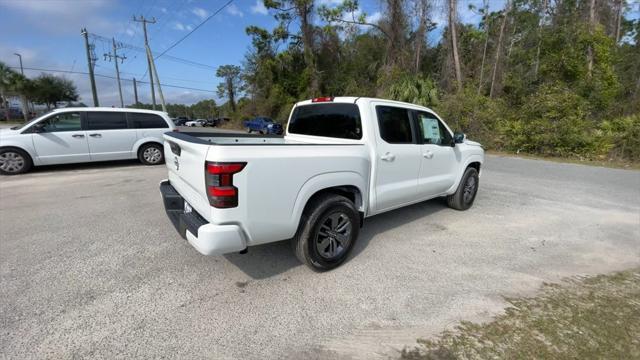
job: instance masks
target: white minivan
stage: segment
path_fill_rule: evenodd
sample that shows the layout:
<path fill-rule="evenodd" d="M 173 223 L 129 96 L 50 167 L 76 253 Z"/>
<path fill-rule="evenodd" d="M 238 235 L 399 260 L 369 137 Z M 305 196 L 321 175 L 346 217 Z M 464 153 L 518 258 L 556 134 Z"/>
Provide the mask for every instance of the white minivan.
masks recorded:
<path fill-rule="evenodd" d="M 22 126 L 9 129 L 0 129 L 0 174 L 9 175 L 25 173 L 33 166 L 131 159 L 138 158 L 144 165 L 156 165 L 164 162 L 163 143 L 163 134 L 170 131 L 175 131 L 175 126 L 166 113 L 158 111 L 116 108 L 85 107 L 56 109 Z"/>

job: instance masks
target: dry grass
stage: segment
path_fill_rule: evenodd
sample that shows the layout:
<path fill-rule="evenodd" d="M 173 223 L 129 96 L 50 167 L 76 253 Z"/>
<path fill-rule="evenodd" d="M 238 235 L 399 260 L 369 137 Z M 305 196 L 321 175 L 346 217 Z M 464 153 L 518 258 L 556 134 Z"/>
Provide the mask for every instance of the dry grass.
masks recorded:
<path fill-rule="evenodd" d="M 486 325 L 463 322 L 453 331 L 444 333 L 435 340 L 419 340 L 420 346 L 414 349 L 404 349 L 401 359 L 421 360 L 468 359 L 640 359 L 640 268 L 610 275 L 569 279 L 561 284 L 545 284 L 538 296 L 530 298 L 506 299 L 511 305 L 505 313 Z"/>
<path fill-rule="evenodd" d="M 494 155 L 512 157 L 518 157 L 528 159 L 552 161 L 554 162 L 579 164 L 591 166 L 596 166 L 612 168 L 627 169 L 640 170 L 640 163 L 636 162 L 627 161 L 611 159 L 594 160 L 563 157 L 548 157 L 532 154 L 520 153 L 518 154 L 493 150 L 488 150 L 487 153 Z"/>

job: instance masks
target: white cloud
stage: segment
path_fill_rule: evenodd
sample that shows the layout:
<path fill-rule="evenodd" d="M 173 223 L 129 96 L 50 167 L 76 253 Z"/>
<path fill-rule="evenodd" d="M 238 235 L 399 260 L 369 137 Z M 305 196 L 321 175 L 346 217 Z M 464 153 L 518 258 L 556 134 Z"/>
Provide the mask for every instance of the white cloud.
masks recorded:
<path fill-rule="evenodd" d="M 324 5 L 330 7 L 334 7 L 343 3 L 343 0 L 320 0 L 318 1 L 319 5 Z"/>
<path fill-rule="evenodd" d="M 230 4 L 226 9 L 227 13 L 228 13 L 233 16 L 243 17 L 244 15 L 244 13 L 234 4 Z"/>
<path fill-rule="evenodd" d="M 109 0 L 80 1 L 70 0 L 59 0 L 57 1 L 0 1 L 0 12 L 9 12 L 11 16 L 21 19 L 25 27 L 39 28 L 50 33 L 78 33 L 79 29 L 87 25 L 90 25 L 90 31 L 94 32 L 113 33 L 124 27 L 123 22 L 115 21 L 103 15 L 110 13 L 115 3 Z"/>
<path fill-rule="evenodd" d="M 198 17 L 203 20 L 209 16 L 210 14 L 207 10 L 200 8 L 196 7 L 192 9 L 191 12 Z"/>
<path fill-rule="evenodd" d="M 375 23 L 379 22 L 382 17 L 382 15 L 380 11 L 377 11 L 372 14 L 368 15 L 366 18 L 366 22 L 369 23 Z"/>
<path fill-rule="evenodd" d="M 188 25 L 184 28 L 187 28 L 185 29 L 189 31 L 193 30 L 193 26 L 192 25 Z"/>
<path fill-rule="evenodd" d="M 261 0 L 256 0 L 256 1 L 255 5 L 251 7 L 251 12 L 255 14 L 259 14 L 266 15 L 268 14 L 268 10 L 265 6 L 263 1 Z"/>
<path fill-rule="evenodd" d="M 186 27 L 180 22 L 175 22 L 173 26 L 174 29 L 177 30 L 181 31 L 185 31 Z"/>
<path fill-rule="evenodd" d="M 161 6 L 160 11 L 165 14 L 168 12 L 167 8 L 163 7 L 162 8 Z"/>

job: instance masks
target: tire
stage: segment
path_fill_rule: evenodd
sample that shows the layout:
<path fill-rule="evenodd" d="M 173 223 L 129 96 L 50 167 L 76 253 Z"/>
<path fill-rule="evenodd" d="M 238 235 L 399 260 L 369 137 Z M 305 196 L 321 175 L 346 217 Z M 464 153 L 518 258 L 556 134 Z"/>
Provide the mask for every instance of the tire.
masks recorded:
<path fill-rule="evenodd" d="M 360 216 L 354 204 L 348 198 L 335 194 L 325 194 L 317 197 L 310 202 L 302 215 L 298 229 L 292 241 L 292 246 L 297 257 L 300 261 L 316 272 L 328 271 L 337 267 L 346 260 L 358 237 L 360 226 Z"/>
<path fill-rule="evenodd" d="M 454 209 L 463 211 L 468 209 L 472 206 L 478 191 L 479 183 L 478 171 L 472 167 L 468 167 L 465 171 L 455 193 L 446 197 L 448 206 Z"/>
<path fill-rule="evenodd" d="M 149 143 L 143 145 L 138 152 L 138 158 L 141 163 L 145 165 L 158 165 L 164 163 L 164 157 L 163 148 L 161 145 L 154 143 Z"/>
<path fill-rule="evenodd" d="M 28 172 L 32 168 L 33 164 L 32 160 L 28 153 L 20 149 L 14 148 L 5 148 L 0 150 L 0 175 L 15 175 L 22 174 Z"/>

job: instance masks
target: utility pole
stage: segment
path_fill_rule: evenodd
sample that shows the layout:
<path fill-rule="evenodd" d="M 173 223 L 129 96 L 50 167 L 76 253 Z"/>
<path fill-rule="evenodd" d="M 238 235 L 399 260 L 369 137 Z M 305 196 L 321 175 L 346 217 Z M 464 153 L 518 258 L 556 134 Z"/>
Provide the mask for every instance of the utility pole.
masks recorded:
<path fill-rule="evenodd" d="M 134 94 L 135 103 L 136 105 L 140 102 L 138 100 L 137 85 L 136 78 L 134 76 L 133 80 Z"/>
<path fill-rule="evenodd" d="M 165 101 L 161 87 L 160 81 L 155 65 L 150 48 L 147 45 L 146 49 L 148 56 L 151 60 L 152 72 L 150 72 L 151 77 L 151 81 L 152 83 L 154 79 L 154 75 L 157 82 L 159 94 L 161 99 L 162 111 L 167 112 Z"/>
<path fill-rule="evenodd" d="M 88 40 L 88 33 L 85 27 L 80 31 L 84 38 L 86 52 L 88 64 L 88 69 L 89 73 L 92 92 L 94 105 L 96 107 L 100 106 L 99 105 L 96 87 L 94 72 L 94 67 L 93 65 L 96 57 L 92 57 Z"/>
<path fill-rule="evenodd" d="M 150 86 L 151 90 L 152 106 L 155 111 L 156 108 L 156 101 L 155 94 L 153 77 L 152 70 L 152 56 L 147 53 L 148 67 L 148 72 L 150 75 Z M 155 16 L 151 20 L 147 19 L 142 15 L 137 19 L 134 14 L 133 19 L 136 22 L 141 22 L 143 26 L 145 45 L 146 48 L 150 48 L 149 47 L 147 32 L 147 26 L 146 28 L 147 23 L 155 24 L 156 22 Z"/>
<path fill-rule="evenodd" d="M 114 38 L 112 38 L 113 48 L 112 47 L 113 54 L 109 53 L 108 54 L 104 54 L 106 60 L 107 56 L 110 60 L 113 58 L 115 65 L 116 74 L 118 86 L 120 103 L 122 108 L 124 108 L 123 98 L 121 84 L 119 69 L 118 65 L 118 61 L 119 59 L 122 63 L 126 58 L 127 57 L 117 55 L 117 48 L 116 43 Z"/>
<path fill-rule="evenodd" d="M 19 59 L 19 63 L 20 65 L 21 75 L 25 76 L 24 75 L 24 71 L 23 67 L 22 58 L 21 54 L 17 53 L 14 53 L 14 55 L 16 55 Z"/>

